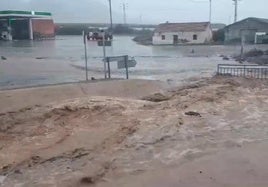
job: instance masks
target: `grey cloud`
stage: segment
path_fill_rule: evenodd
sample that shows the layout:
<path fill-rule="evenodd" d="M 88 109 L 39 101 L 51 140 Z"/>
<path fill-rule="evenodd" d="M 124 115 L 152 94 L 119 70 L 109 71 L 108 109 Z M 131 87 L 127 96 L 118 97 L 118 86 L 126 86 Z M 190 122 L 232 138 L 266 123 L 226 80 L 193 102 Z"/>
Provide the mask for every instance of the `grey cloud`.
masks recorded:
<path fill-rule="evenodd" d="M 184 0 L 165 0 L 167 1 L 159 0 L 112 0 L 113 4 L 114 16 L 115 22 L 122 22 L 122 2 L 127 3 L 127 18 L 128 22 L 156 23 L 168 21 L 173 22 L 198 21 L 207 21 L 209 8 L 208 4 L 209 0 Z M 1 9 L 38 10 L 49 11 L 53 13 L 54 17 L 57 22 L 109 22 L 108 7 L 108 0 L 0 0 L 0 5 Z M 268 4 L 267 0 L 243 0 L 239 2 L 239 20 L 248 17 L 259 17 L 268 18 L 268 13 L 266 9 Z M 234 14 L 233 0 L 212 0 L 213 4 L 213 22 L 233 23 L 232 22 Z"/>

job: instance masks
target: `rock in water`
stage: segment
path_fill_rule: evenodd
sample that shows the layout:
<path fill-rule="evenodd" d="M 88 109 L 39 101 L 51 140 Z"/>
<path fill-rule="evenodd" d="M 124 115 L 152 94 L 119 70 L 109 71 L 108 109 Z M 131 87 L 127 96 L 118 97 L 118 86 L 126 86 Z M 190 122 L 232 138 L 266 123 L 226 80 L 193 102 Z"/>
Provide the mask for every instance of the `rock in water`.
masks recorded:
<path fill-rule="evenodd" d="M 230 58 L 226 56 L 225 57 L 224 55 L 223 60 L 230 60 Z"/>

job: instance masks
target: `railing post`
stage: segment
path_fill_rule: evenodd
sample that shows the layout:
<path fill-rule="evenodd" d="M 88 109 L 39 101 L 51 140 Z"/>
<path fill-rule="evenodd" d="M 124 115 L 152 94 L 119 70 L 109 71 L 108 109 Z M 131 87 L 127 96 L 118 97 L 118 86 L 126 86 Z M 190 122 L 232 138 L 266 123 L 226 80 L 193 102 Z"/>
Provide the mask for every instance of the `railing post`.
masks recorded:
<path fill-rule="evenodd" d="M 107 61 L 108 65 L 107 63 L 108 67 L 108 78 L 111 79 L 111 73 L 110 64 L 110 60 L 111 59 L 107 58 Z"/>

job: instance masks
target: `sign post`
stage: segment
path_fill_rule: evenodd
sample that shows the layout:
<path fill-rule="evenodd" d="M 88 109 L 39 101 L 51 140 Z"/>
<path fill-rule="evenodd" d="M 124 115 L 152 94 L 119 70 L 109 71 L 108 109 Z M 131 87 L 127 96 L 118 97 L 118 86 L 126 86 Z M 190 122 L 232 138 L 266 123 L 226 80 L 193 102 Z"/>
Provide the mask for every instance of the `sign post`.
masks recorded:
<path fill-rule="evenodd" d="M 110 64 L 110 60 L 111 59 L 107 58 L 108 72 L 108 78 L 111 79 L 111 73 Z"/>
<path fill-rule="evenodd" d="M 101 31 L 102 35 L 102 39 L 99 41 L 98 42 L 98 46 L 104 47 L 103 48 L 103 55 L 104 71 L 104 78 L 107 79 L 107 64 L 108 62 L 108 69 L 110 72 L 110 65 L 108 61 L 107 62 L 106 54 L 106 46 L 112 46 L 112 41 L 110 40 L 106 40 L 106 34 L 104 30 Z M 110 73 L 108 73 L 109 79 L 110 77 Z"/>
<path fill-rule="evenodd" d="M 107 79 L 107 72 L 106 68 L 107 70 L 106 65 L 106 53 L 105 38 L 105 31 L 101 31 L 103 32 L 102 40 L 103 44 L 102 42 L 103 48 L 103 52 L 104 66 L 104 78 Z"/>
<path fill-rule="evenodd" d="M 242 63 L 244 54 L 244 49 L 245 39 L 243 34 L 241 34 L 241 43 L 240 56 L 240 63 Z"/>
<path fill-rule="evenodd" d="M 129 79 L 128 64 L 128 56 L 126 56 L 125 55 L 124 60 L 126 71 L 126 79 Z"/>
<path fill-rule="evenodd" d="M 84 49 L 85 51 L 85 65 L 86 77 L 86 81 L 88 81 L 88 64 L 87 49 L 87 41 L 85 32 L 84 30 L 82 34 L 83 34 Z"/>

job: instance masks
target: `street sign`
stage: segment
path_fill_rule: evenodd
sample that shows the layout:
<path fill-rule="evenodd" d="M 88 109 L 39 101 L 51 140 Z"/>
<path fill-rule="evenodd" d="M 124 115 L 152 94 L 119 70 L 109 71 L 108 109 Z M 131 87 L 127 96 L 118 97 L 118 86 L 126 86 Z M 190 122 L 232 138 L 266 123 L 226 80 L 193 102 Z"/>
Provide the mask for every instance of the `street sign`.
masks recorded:
<path fill-rule="evenodd" d="M 103 41 L 98 41 L 98 46 L 103 46 L 103 44 L 104 42 L 105 46 L 112 46 L 112 41 L 105 40 L 107 41 L 103 42 Z"/>
<path fill-rule="evenodd" d="M 132 60 L 127 60 L 127 62 L 123 61 L 118 61 L 117 65 L 118 67 L 118 69 L 125 69 L 127 65 L 128 68 L 133 67 L 134 67 L 138 64 L 137 63 L 135 59 L 130 59 Z"/>
<path fill-rule="evenodd" d="M 128 56 L 126 55 L 124 56 L 118 56 L 106 57 L 106 62 L 122 61 L 125 61 L 126 58 L 128 61 Z"/>
<path fill-rule="evenodd" d="M 108 68 L 108 78 L 111 78 L 111 74 L 110 63 L 113 62 L 117 62 L 117 65 L 118 69 L 126 69 L 126 79 L 129 79 L 129 69 L 130 67 L 134 67 L 138 64 L 137 63 L 133 56 L 130 60 L 128 55 L 123 55 L 125 56 L 119 56 L 105 57 L 103 60 L 104 63 L 107 64 Z"/>

